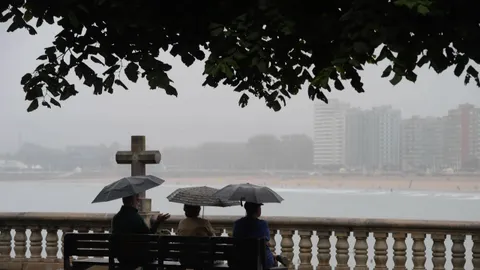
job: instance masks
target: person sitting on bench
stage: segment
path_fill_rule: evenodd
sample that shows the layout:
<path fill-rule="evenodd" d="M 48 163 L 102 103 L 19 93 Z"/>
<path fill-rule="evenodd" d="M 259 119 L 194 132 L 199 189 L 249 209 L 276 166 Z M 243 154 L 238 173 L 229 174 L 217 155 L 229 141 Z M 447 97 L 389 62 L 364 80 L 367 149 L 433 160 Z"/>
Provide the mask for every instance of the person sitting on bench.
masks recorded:
<path fill-rule="evenodd" d="M 159 214 L 154 220 L 150 229 L 147 225 L 143 217 L 138 213 L 139 195 L 138 194 L 131 196 L 122 198 L 123 205 L 118 213 L 113 217 L 112 222 L 111 234 L 112 234 L 113 241 L 118 241 L 113 246 L 118 248 L 115 252 L 116 256 L 120 263 L 132 266 L 138 265 L 147 262 L 152 260 L 142 255 L 143 251 L 136 248 L 129 248 L 121 244 L 121 239 L 116 239 L 114 236 L 128 234 L 155 234 L 157 231 L 160 224 L 170 218 L 170 214 Z"/>
<path fill-rule="evenodd" d="M 201 206 L 185 205 L 183 209 L 185 213 L 186 218 L 183 219 L 179 222 L 177 231 L 179 236 L 189 236 L 206 237 L 210 237 L 215 236 L 214 230 L 212 226 L 208 220 L 199 217 L 201 209 Z"/>
<path fill-rule="evenodd" d="M 261 207 L 263 204 L 252 203 L 250 202 L 245 202 L 244 207 L 246 211 L 246 216 L 239 219 L 234 223 L 233 230 L 233 237 L 244 238 L 260 238 L 264 237 L 267 243 L 266 250 L 266 258 L 265 267 L 268 269 L 277 266 L 278 262 L 285 266 L 288 266 L 289 262 L 287 258 L 279 255 L 274 255 L 271 251 L 269 247 L 270 233 L 267 222 L 258 218 L 261 216 Z"/>

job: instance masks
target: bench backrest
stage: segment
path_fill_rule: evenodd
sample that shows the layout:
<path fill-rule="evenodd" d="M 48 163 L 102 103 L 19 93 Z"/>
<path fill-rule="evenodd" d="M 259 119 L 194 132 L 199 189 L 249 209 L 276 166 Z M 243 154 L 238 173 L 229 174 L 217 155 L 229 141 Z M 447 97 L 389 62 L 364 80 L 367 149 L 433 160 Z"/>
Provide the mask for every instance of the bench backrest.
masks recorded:
<path fill-rule="evenodd" d="M 245 238 L 247 239 L 224 237 L 213 237 L 212 240 L 214 255 L 214 260 L 227 260 L 232 269 L 265 269 L 265 261 L 266 241 L 262 238 Z"/>
<path fill-rule="evenodd" d="M 109 257 L 109 263 L 114 264 L 114 260 L 118 259 L 129 262 L 130 261 L 148 261 L 152 258 L 155 259 L 158 255 L 158 235 L 119 235 L 113 236 L 107 233 L 66 233 L 64 239 L 64 265 L 65 269 L 71 269 L 70 257 L 74 256 L 83 257 Z"/>
<path fill-rule="evenodd" d="M 266 243 L 264 239 L 245 239 L 225 237 L 194 237 L 172 236 L 146 235 L 113 235 L 106 233 L 97 234 L 93 233 L 67 233 L 64 238 L 64 269 L 71 269 L 70 256 L 89 257 L 109 257 L 109 263 L 112 267 L 116 259 L 122 262 L 149 262 L 158 259 L 160 269 L 162 269 L 164 261 L 178 261 L 187 268 L 200 269 L 206 269 L 211 268 L 215 261 L 227 261 L 230 269 L 239 269 L 260 270 L 264 269 Z"/>
<path fill-rule="evenodd" d="M 180 261 L 181 264 L 187 268 L 198 269 L 205 269 L 210 267 L 217 261 L 227 261 L 230 269 L 249 269 L 254 270 L 263 269 L 265 254 L 265 239 L 244 239 L 224 237 L 193 237 L 171 236 L 162 236 L 159 240 L 159 263 L 171 260 Z"/>
<path fill-rule="evenodd" d="M 110 237 L 110 246 L 109 264 L 113 266 L 115 263 L 115 259 L 125 265 L 130 265 L 147 266 L 149 265 L 158 258 L 158 250 L 159 236 L 154 234 L 153 235 L 137 234 L 128 234 L 120 235 L 122 234 L 115 235 L 111 234 Z"/>
<path fill-rule="evenodd" d="M 64 249 L 63 253 L 64 261 L 64 269 L 71 269 L 70 257 L 74 256 L 85 257 L 109 257 L 109 239 L 110 235 L 101 233 L 97 234 L 83 233 L 66 233 L 64 237 Z"/>

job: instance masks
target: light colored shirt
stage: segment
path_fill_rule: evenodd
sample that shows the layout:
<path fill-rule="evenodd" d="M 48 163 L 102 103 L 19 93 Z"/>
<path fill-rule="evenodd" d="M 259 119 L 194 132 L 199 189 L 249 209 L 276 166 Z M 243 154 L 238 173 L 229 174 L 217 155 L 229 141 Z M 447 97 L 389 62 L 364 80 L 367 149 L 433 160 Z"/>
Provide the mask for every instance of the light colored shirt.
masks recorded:
<path fill-rule="evenodd" d="M 206 237 L 215 236 L 214 230 L 209 221 L 205 219 L 197 217 L 195 218 L 191 218 L 187 217 L 179 222 L 178 228 L 177 231 L 177 235 L 182 236 L 189 236 Z"/>

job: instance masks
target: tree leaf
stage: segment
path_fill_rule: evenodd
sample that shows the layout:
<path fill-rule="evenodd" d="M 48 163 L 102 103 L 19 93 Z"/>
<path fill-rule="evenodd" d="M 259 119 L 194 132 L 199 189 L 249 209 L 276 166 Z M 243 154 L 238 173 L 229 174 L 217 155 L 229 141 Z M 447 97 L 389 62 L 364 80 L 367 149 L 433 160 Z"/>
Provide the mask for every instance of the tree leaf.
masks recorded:
<path fill-rule="evenodd" d="M 25 85 L 28 81 L 32 79 L 32 74 L 28 73 L 24 75 L 21 79 L 21 85 Z"/>
<path fill-rule="evenodd" d="M 244 93 L 244 95 L 243 93 L 239 100 L 239 105 L 243 108 L 247 106 L 248 105 L 249 97 L 248 95 Z"/>
<path fill-rule="evenodd" d="M 262 73 L 267 73 L 268 69 L 267 71 L 267 63 L 265 61 L 261 60 L 260 59 L 257 65 L 258 70 Z"/>
<path fill-rule="evenodd" d="M 74 28 L 78 28 L 80 25 L 80 24 L 77 17 L 73 11 L 74 10 L 70 10 L 68 13 L 68 18 L 70 22 L 73 26 Z"/>
<path fill-rule="evenodd" d="M 6 22 L 11 19 L 14 15 L 14 13 L 10 11 L 11 12 L 8 12 L 4 15 L 2 17 L 0 12 L 0 21 L 1 23 Z"/>
<path fill-rule="evenodd" d="M 456 66 L 454 70 L 454 74 L 458 77 L 464 72 L 465 68 L 468 63 L 468 58 L 462 59 L 463 58 L 459 58 L 459 61 L 458 61 Z"/>
<path fill-rule="evenodd" d="M 192 55 L 188 54 L 183 54 L 182 56 L 181 54 L 181 59 L 184 64 L 188 67 L 192 65 L 194 63 L 195 59 Z"/>
<path fill-rule="evenodd" d="M 417 78 L 417 75 L 412 71 L 410 71 L 406 73 L 405 76 L 406 79 L 412 82 L 416 82 Z"/>
<path fill-rule="evenodd" d="M 90 58 L 94 63 L 101 64 L 103 66 L 105 66 L 103 62 L 101 60 L 94 56 L 90 56 Z"/>
<path fill-rule="evenodd" d="M 223 25 L 212 23 L 210 26 L 210 31 L 211 35 L 217 37 L 215 36 L 219 36 L 222 32 L 223 34 L 224 27 Z"/>
<path fill-rule="evenodd" d="M 428 9 L 429 8 L 423 5 L 418 5 L 417 10 L 417 12 L 421 14 L 422 15 L 426 15 L 431 11 Z"/>
<path fill-rule="evenodd" d="M 167 94 L 168 95 L 172 95 L 176 97 L 178 96 L 178 92 L 177 91 L 173 86 L 169 85 L 165 87 L 165 91 Z"/>
<path fill-rule="evenodd" d="M 365 53 L 369 51 L 370 49 L 368 45 L 366 43 L 362 42 L 354 42 L 354 50 L 358 53 Z"/>
<path fill-rule="evenodd" d="M 321 100 L 325 103 L 328 104 L 328 99 L 323 92 L 319 90 L 318 92 L 317 90 L 316 97 L 316 98 Z"/>
<path fill-rule="evenodd" d="M 334 85 L 337 90 L 343 90 L 345 89 L 341 81 L 337 79 L 336 78 Z"/>
<path fill-rule="evenodd" d="M 61 105 L 56 99 L 52 98 L 50 99 L 50 103 L 51 103 L 56 106 L 59 107 L 61 107 Z"/>
<path fill-rule="evenodd" d="M 115 65 L 111 67 L 104 72 L 103 71 L 103 75 L 107 75 L 108 74 L 110 75 L 115 73 L 120 67 L 120 65 Z M 113 80 L 112 83 L 113 85 Z"/>
<path fill-rule="evenodd" d="M 392 66 L 390 65 L 386 67 L 381 76 L 383 78 L 390 76 L 390 75 L 392 71 Z"/>
<path fill-rule="evenodd" d="M 121 81 L 121 80 L 117 79 L 113 82 L 116 82 L 114 83 L 120 86 L 126 90 L 128 90 L 127 86 Z"/>
<path fill-rule="evenodd" d="M 41 25 L 42 27 L 43 21 L 43 19 L 42 18 L 38 18 L 36 23 L 36 27 L 39 28 Z"/>
<path fill-rule="evenodd" d="M 474 68 L 470 65 L 467 69 L 467 73 L 473 76 L 473 77 L 477 77 L 479 74 L 479 72 Z"/>
<path fill-rule="evenodd" d="M 22 27 L 24 25 L 18 20 L 14 20 L 11 25 L 7 28 L 7 32 L 13 32 L 18 29 Z"/>
<path fill-rule="evenodd" d="M 51 106 L 48 102 L 44 100 L 43 102 L 42 100 L 42 106 L 44 106 L 50 108 L 51 108 Z"/>
<path fill-rule="evenodd" d="M 139 66 L 136 64 L 132 62 L 130 62 L 124 70 L 125 75 L 126 75 L 129 80 L 135 83 L 138 79 L 138 72 Z"/>
<path fill-rule="evenodd" d="M 27 10 L 24 14 L 23 16 L 23 20 L 25 20 L 25 22 L 29 22 L 33 17 L 33 13 L 32 15 L 31 11 Z"/>
<path fill-rule="evenodd" d="M 27 109 L 27 112 L 31 112 L 37 109 L 39 105 L 38 99 L 34 99 L 34 101 L 33 99 Z"/>
<path fill-rule="evenodd" d="M 392 85 L 396 85 L 402 80 L 402 76 L 401 76 L 397 74 L 395 74 L 393 78 L 390 81 L 390 82 Z"/>

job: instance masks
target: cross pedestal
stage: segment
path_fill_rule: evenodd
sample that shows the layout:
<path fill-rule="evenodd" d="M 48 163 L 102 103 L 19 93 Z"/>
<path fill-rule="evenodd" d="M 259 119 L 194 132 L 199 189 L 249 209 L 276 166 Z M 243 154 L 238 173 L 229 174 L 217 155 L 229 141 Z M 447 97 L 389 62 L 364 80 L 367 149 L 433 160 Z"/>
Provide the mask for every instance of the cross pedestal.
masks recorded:
<path fill-rule="evenodd" d="M 146 175 L 146 164 L 156 164 L 160 163 L 161 159 L 161 153 L 157 150 L 146 150 L 146 141 L 145 136 L 131 136 L 131 151 L 118 151 L 116 154 L 116 160 L 117 164 L 131 164 L 131 176 L 139 176 Z M 139 211 L 144 215 L 148 215 L 151 211 L 151 199 L 147 199 L 144 191 L 140 195 L 140 207 Z"/>

